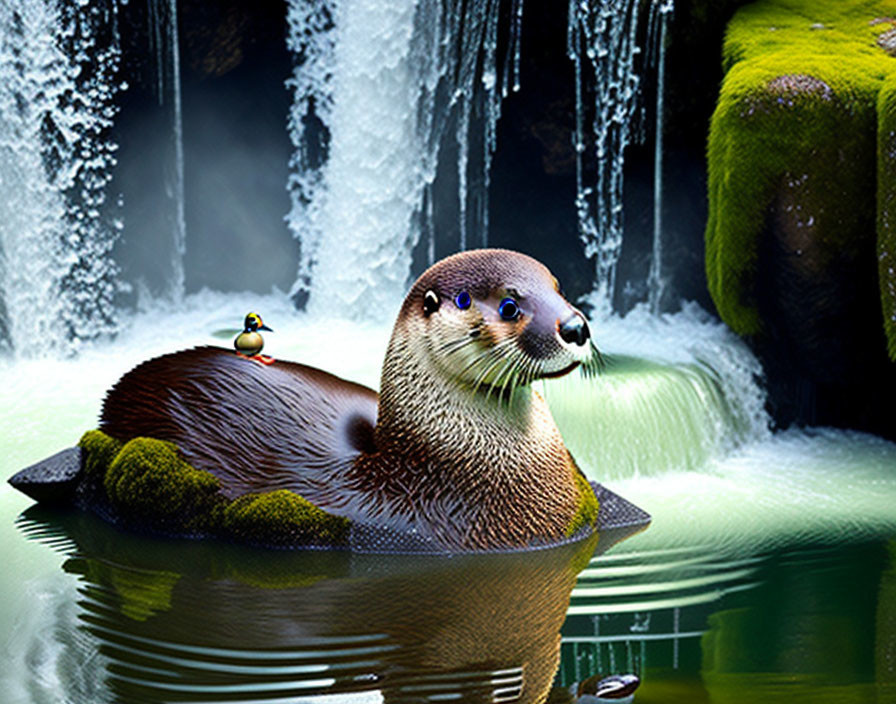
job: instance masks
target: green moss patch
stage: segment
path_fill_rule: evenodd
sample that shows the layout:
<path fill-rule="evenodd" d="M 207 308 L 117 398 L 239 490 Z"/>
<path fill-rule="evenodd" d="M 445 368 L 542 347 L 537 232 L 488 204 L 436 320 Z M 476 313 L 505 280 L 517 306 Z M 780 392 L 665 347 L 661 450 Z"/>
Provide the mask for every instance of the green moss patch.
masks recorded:
<path fill-rule="evenodd" d="M 599 503 L 590 484 L 580 471 L 575 470 L 575 477 L 576 483 L 579 493 L 579 506 L 577 511 L 566 531 L 567 537 L 571 537 L 586 526 L 593 526 L 597 519 L 599 508 Z"/>
<path fill-rule="evenodd" d="M 348 540 L 349 521 L 321 510 L 294 492 L 283 490 L 245 495 L 229 502 L 221 493 L 219 480 L 212 473 L 194 468 L 182 458 L 173 443 L 150 438 L 135 438 L 123 444 L 98 430 L 86 432 L 79 444 L 83 451 L 86 474 L 104 491 L 110 506 L 122 520 L 135 527 L 176 535 L 215 535 L 253 544 L 284 547 L 321 546 L 345 546 Z"/>
<path fill-rule="evenodd" d="M 209 520 L 213 509 L 221 500 L 218 478 L 208 472 L 197 470 L 180 458 L 176 446 L 172 443 L 150 438 L 136 438 L 126 443 L 109 466 L 103 481 L 109 500 L 122 515 L 157 529 L 193 532 L 202 529 Z"/>
<path fill-rule="evenodd" d="M 122 448 L 122 443 L 98 430 L 91 430 L 84 433 L 78 444 L 82 451 L 84 459 L 84 470 L 89 479 L 102 481 L 107 469 Z"/>
<path fill-rule="evenodd" d="M 251 494 L 239 497 L 224 509 L 222 517 L 222 530 L 228 535 L 245 542 L 284 545 L 303 544 L 329 546 L 345 546 L 348 540 L 349 523 L 347 519 L 329 514 L 315 506 L 300 496 L 288 490 L 278 490 L 262 494 Z"/>
<path fill-rule="evenodd" d="M 727 28 L 722 59 L 726 74 L 711 123 L 708 147 L 709 214 L 706 232 L 706 265 L 709 288 L 721 317 L 737 332 L 751 336 L 763 331 L 756 305 L 757 267 L 761 236 L 776 197 L 786 198 L 779 206 L 792 227 L 811 241 L 812 260 L 805 264 L 820 271 L 834 262 L 847 261 L 874 248 L 874 211 L 895 189 L 892 177 L 876 178 L 880 169 L 879 102 L 890 75 L 896 75 L 896 60 L 886 51 L 886 33 L 895 29 L 896 1 L 850 2 L 843 0 L 761 0 L 739 10 Z M 892 247 L 880 224 L 883 216 L 878 217 L 878 247 Z M 881 290 L 896 286 L 892 273 L 881 277 Z"/>

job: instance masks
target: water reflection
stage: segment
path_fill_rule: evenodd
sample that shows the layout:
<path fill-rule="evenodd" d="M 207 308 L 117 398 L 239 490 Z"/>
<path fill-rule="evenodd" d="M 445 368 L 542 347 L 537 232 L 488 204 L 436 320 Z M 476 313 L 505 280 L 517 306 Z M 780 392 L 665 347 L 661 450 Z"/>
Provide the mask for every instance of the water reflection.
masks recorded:
<path fill-rule="evenodd" d="M 788 547 L 746 558 L 705 547 L 607 555 L 580 572 L 564 628 L 559 681 L 567 685 L 597 672 L 637 672 L 643 683 L 634 700 L 641 702 L 712 702 L 716 704 L 817 702 L 894 704 L 896 693 L 896 542 L 885 535 L 872 540 L 831 543 L 795 541 Z"/>
<path fill-rule="evenodd" d="M 67 553 L 63 569 L 77 578 L 76 627 L 87 640 L 78 645 L 83 660 L 91 650 L 98 656 L 97 673 L 107 700 L 132 702 L 295 701 L 474 702 L 542 702 L 552 686 L 560 655 L 560 632 L 578 572 L 626 534 L 601 534 L 578 544 L 524 554 L 442 557 L 362 555 L 339 552 L 272 552 L 204 542 L 165 541 L 124 534 L 86 513 L 60 513 L 33 506 L 18 519 L 21 532 Z M 84 692 L 66 692 L 73 701 L 86 701 Z M 79 677 L 70 677 L 65 686 L 79 686 Z"/>
<path fill-rule="evenodd" d="M 271 704 L 398 702 L 572 702 L 566 688 L 591 676 L 631 672 L 642 678 L 633 700 L 639 704 L 784 702 L 896 703 L 896 540 L 892 531 L 837 531 L 835 540 L 798 539 L 769 541 L 765 550 L 728 549 L 709 532 L 701 545 L 657 547 L 653 527 L 609 553 L 604 552 L 621 537 L 603 534 L 595 542 L 518 555 L 435 557 L 276 552 L 186 541 L 164 541 L 119 533 L 89 514 L 51 514 L 33 506 L 18 520 L 21 533 L 63 552 L 65 575 L 30 583 L 32 616 L 11 645 L 18 655 L 15 681 L 30 692 L 16 702 L 265 702 Z"/>

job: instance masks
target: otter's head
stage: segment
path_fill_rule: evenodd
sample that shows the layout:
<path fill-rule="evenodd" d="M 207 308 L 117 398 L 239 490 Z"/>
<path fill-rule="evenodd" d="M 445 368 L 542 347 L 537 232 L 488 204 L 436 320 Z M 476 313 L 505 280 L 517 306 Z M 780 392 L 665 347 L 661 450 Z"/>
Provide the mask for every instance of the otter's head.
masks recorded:
<path fill-rule="evenodd" d="M 546 267 L 528 256 L 508 250 L 471 250 L 447 258 L 430 267 L 416 282 L 405 300 L 396 327 L 413 338 L 408 341 L 418 353 L 427 356 L 429 364 L 454 381 L 478 389 L 508 391 L 540 378 L 560 376 L 593 359 L 597 352 L 590 340 L 589 328 L 583 315 L 561 295 L 557 281 Z"/>

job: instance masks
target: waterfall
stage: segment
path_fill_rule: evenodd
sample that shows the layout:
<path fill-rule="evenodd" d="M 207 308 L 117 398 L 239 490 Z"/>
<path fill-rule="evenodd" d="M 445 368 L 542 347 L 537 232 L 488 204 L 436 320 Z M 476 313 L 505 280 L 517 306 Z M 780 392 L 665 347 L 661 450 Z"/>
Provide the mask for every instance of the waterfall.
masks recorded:
<path fill-rule="evenodd" d="M 412 1 L 388 3 L 337 3 L 332 14 L 335 36 L 332 52 L 332 73 L 327 86 L 330 92 L 329 151 L 315 220 L 314 293 L 308 305 L 314 312 L 350 315 L 358 302 L 363 310 L 388 311 L 390 302 L 400 298 L 409 267 L 410 249 L 416 242 L 410 228 L 411 217 L 422 187 L 416 137 L 417 86 L 411 75 L 416 69 L 410 54 L 410 39 L 413 33 L 414 9 Z"/>
<path fill-rule="evenodd" d="M 437 0 L 406 0 L 390 3 L 291 0 L 289 7 L 289 46 L 295 57 L 295 71 L 288 83 L 295 96 L 288 127 L 296 150 L 291 163 L 289 228 L 303 245 L 294 295 L 310 295 L 308 309 L 329 315 L 389 317 L 394 302 L 402 298 L 409 276 L 413 249 L 426 232 L 428 258 L 435 258 L 431 187 L 435 179 L 439 153 L 451 125 L 457 149 L 459 249 L 487 244 L 488 175 L 502 97 L 519 86 L 519 31 L 522 12 L 522 0 L 512 1 L 508 53 L 501 68 L 497 57 L 500 0 L 479 0 L 443 4 Z M 481 130 L 475 121 L 477 112 L 486 116 Z"/>
<path fill-rule="evenodd" d="M 147 0 L 149 50 L 154 55 L 156 66 L 156 96 L 160 107 L 170 102 L 170 115 L 165 116 L 171 123 L 170 142 L 166 156 L 166 181 L 164 185 L 168 203 L 166 215 L 166 226 L 170 229 L 171 257 L 166 296 L 173 301 L 180 301 L 184 295 L 185 283 L 184 259 L 187 239 L 185 209 L 183 126 L 177 0 Z"/>
<path fill-rule="evenodd" d="M 641 79 L 636 58 L 642 51 L 637 43 L 641 3 L 637 0 L 569 0 L 568 53 L 575 65 L 576 111 L 575 149 L 577 156 L 577 190 L 575 202 L 580 237 L 583 243 L 586 257 L 595 259 L 596 277 L 594 300 L 598 303 L 597 314 L 606 315 L 612 310 L 612 299 L 615 286 L 615 271 L 623 240 L 623 170 L 625 149 L 635 136 L 631 130 L 638 109 Z M 651 0 L 647 7 L 649 25 L 655 25 L 657 16 L 668 14 L 672 8 L 672 0 Z M 661 23 L 664 32 L 664 18 Z"/>
<path fill-rule="evenodd" d="M 177 13 L 177 0 L 169 0 L 168 38 L 170 43 L 171 69 L 172 73 L 171 80 L 173 103 L 174 180 L 173 189 L 173 198 L 175 205 L 175 221 L 173 230 L 174 240 L 172 288 L 171 294 L 175 301 L 183 296 L 185 288 L 185 276 L 183 260 L 186 250 L 185 187 L 183 141 L 183 126 Z"/>
<path fill-rule="evenodd" d="M 108 133 L 117 110 L 113 100 L 123 85 L 117 83 L 120 58 L 116 0 L 84 0 L 74 4 L 59 0 L 8 0 L 0 6 L 0 199 L 0 291 L 5 338 L 17 354 L 33 354 L 35 350 L 69 353 L 77 349 L 82 342 L 111 332 L 117 327 L 113 301 L 118 289 L 117 268 L 110 254 L 122 225 L 106 205 L 106 188 L 114 165 L 116 145 Z"/>
<path fill-rule="evenodd" d="M 665 285 L 663 274 L 662 228 L 663 150 L 664 104 L 666 37 L 668 17 L 674 9 L 673 0 L 667 0 L 658 9 L 649 32 L 648 46 L 655 48 L 657 72 L 654 159 L 654 201 L 653 244 L 650 270 L 648 276 L 648 304 L 652 315 L 660 314 Z"/>

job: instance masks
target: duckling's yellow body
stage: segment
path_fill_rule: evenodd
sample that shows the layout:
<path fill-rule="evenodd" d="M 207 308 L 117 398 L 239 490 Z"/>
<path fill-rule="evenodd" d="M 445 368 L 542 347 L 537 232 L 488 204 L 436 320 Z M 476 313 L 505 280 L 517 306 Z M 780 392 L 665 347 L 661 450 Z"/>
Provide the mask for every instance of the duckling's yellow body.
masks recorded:
<path fill-rule="evenodd" d="M 243 331 L 234 339 L 234 347 L 238 353 L 248 356 L 254 356 L 262 351 L 264 344 L 263 338 L 261 334 L 255 331 Z"/>
<path fill-rule="evenodd" d="M 259 355 L 264 346 L 264 341 L 262 336 L 257 330 L 263 330 L 272 331 L 269 327 L 264 324 L 260 316 L 256 313 L 249 313 L 246 317 L 244 323 L 244 329 L 234 340 L 234 346 L 237 352 L 248 357 L 253 357 Z"/>

